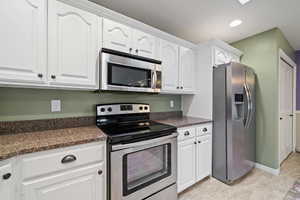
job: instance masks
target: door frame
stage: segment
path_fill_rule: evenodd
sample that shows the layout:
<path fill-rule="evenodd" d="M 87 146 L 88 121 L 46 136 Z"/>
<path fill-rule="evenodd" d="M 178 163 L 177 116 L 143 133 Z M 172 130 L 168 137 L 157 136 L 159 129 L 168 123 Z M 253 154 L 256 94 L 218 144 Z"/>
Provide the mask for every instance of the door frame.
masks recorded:
<path fill-rule="evenodd" d="M 278 89 L 278 122 L 277 120 L 278 126 L 278 164 L 279 172 L 281 167 L 280 154 L 281 137 L 280 132 L 280 116 L 279 118 L 280 112 L 280 67 L 281 67 L 280 64 L 281 60 L 283 60 L 293 68 L 293 78 L 294 76 L 293 85 L 293 152 L 295 152 L 296 148 L 296 90 L 297 74 L 296 69 L 297 71 L 297 65 L 283 50 L 279 48 L 278 64 L 277 68 L 278 74 Z"/>

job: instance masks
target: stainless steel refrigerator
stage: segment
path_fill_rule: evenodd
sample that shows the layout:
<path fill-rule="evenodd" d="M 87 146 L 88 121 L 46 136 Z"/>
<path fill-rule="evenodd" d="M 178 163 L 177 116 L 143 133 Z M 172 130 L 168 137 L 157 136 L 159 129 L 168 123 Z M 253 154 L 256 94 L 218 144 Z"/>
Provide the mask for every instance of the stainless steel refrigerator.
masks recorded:
<path fill-rule="evenodd" d="M 256 111 L 255 88 L 256 76 L 254 72 L 250 67 L 237 63 L 231 63 L 218 66 L 213 68 L 213 171 L 212 175 L 221 181 L 229 184 L 242 177 L 252 170 L 255 164 L 256 125 L 256 119 L 255 121 Z"/>

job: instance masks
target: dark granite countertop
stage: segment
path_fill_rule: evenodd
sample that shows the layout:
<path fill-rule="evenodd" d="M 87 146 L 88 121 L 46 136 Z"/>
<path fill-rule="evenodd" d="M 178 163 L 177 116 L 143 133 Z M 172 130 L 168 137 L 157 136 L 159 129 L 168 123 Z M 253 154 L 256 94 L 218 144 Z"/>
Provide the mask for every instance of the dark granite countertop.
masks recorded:
<path fill-rule="evenodd" d="M 94 125 L 95 126 L 88 126 L 73 128 L 68 128 L 52 130 L 41 131 L 20 133 L 14 134 L 8 134 L 0 135 L 0 160 L 7 159 L 14 156 L 23 154 L 30 153 L 47 150 L 58 148 L 87 143 L 91 142 L 102 141 L 106 140 L 106 136 L 98 127 Z"/>
<path fill-rule="evenodd" d="M 155 120 L 155 121 L 166 124 L 174 126 L 178 128 L 189 126 L 201 124 L 206 123 L 212 122 L 212 120 L 203 118 L 190 117 L 184 116 L 178 116 L 176 117 L 172 117 L 164 119 L 159 120 Z"/>

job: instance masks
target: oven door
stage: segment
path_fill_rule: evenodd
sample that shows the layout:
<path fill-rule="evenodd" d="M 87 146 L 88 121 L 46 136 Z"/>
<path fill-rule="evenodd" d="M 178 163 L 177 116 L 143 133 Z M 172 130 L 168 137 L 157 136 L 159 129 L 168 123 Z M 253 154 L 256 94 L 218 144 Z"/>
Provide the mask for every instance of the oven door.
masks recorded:
<path fill-rule="evenodd" d="M 110 169 L 110 194 L 111 200 L 140 200 L 148 197 L 160 191 L 173 184 L 176 185 L 177 173 L 177 133 L 172 134 L 172 135 L 150 140 L 129 144 L 112 146 Z"/>
<path fill-rule="evenodd" d="M 101 89 L 104 90 L 130 91 L 141 92 L 158 92 L 155 90 L 156 84 L 155 80 L 156 78 L 156 64 L 150 62 L 139 60 L 132 58 L 111 54 L 103 52 L 102 54 L 101 73 Z"/>

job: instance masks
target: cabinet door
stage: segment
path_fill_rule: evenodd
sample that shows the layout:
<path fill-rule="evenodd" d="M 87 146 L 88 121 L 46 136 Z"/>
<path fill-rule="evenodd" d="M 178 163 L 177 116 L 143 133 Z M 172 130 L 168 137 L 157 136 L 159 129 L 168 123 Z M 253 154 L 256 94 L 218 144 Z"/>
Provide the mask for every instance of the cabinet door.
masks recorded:
<path fill-rule="evenodd" d="M 195 56 L 193 50 L 184 47 L 180 47 L 180 54 L 179 61 L 180 65 L 179 67 L 180 71 L 179 78 L 180 76 L 181 88 L 182 90 L 187 92 L 191 92 L 195 90 L 195 84 L 194 80 L 195 76 Z"/>
<path fill-rule="evenodd" d="M 228 62 L 227 53 L 224 51 L 218 48 L 214 48 L 214 65 L 218 65 L 225 64 Z"/>
<path fill-rule="evenodd" d="M 13 177 L 14 179 L 12 172 L 12 168 L 11 164 L 5 164 L 7 165 L 0 166 L 0 188 L 1 200 L 12 200 L 14 199 L 13 194 L 14 194 L 14 190 Z"/>
<path fill-rule="evenodd" d="M 195 139 L 191 139 L 178 143 L 178 192 L 180 192 L 192 185 L 196 182 L 196 148 Z"/>
<path fill-rule="evenodd" d="M 49 2 L 49 76 L 50 84 L 59 86 L 92 88 L 96 88 L 97 83 L 96 80 L 97 59 L 100 46 L 99 37 L 98 37 L 100 25 L 100 17 L 80 9 L 68 5 L 56 0 L 53 0 Z"/>
<path fill-rule="evenodd" d="M 132 30 L 131 28 L 127 26 L 113 21 L 108 19 L 103 19 L 103 47 L 106 48 L 115 50 L 128 53 L 133 53 L 132 40 Z"/>
<path fill-rule="evenodd" d="M 134 52 L 133 53 L 137 55 L 149 58 L 155 58 L 155 37 L 151 35 L 138 30 L 134 30 L 133 39 L 134 48 Z"/>
<path fill-rule="evenodd" d="M 197 181 L 199 181 L 208 176 L 211 175 L 212 165 L 212 145 L 211 136 L 209 135 L 210 136 L 205 136 L 197 138 L 197 150 L 196 157 L 197 165 L 196 163 L 197 169 Z"/>
<path fill-rule="evenodd" d="M 62 173 L 52 175 L 38 179 L 22 183 L 22 194 L 25 200 L 62 200 L 66 199 L 75 200 L 104 200 L 105 198 L 104 173 L 99 173 L 98 170 L 103 170 L 104 166 L 100 164 L 93 165 L 71 171 L 67 171 Z"/>
<path fill-rule="evenodd" d="M 178 84 L 179 75 L 178 77 L 179 71 L 179 62 L 178 55 L 179 47 L 175 44 L 166 41 L 162 41 L 161 43 L 162 67 L 163 72 L 162 73 L 162 90 L 167 91 L 178 91 L 179 87 L 179 82 Z"/>
<path fill-rule="evenodd" d="M 46 17 L 47 13 L 46 8 L 46 0 L 0 0 L 0 11 L 1 15 L 0 20 L 1 29 L 0 34 L 0 83 L 17 84 L 36 84 L 38 85 L 46 81 L 46 37 Z"/>

